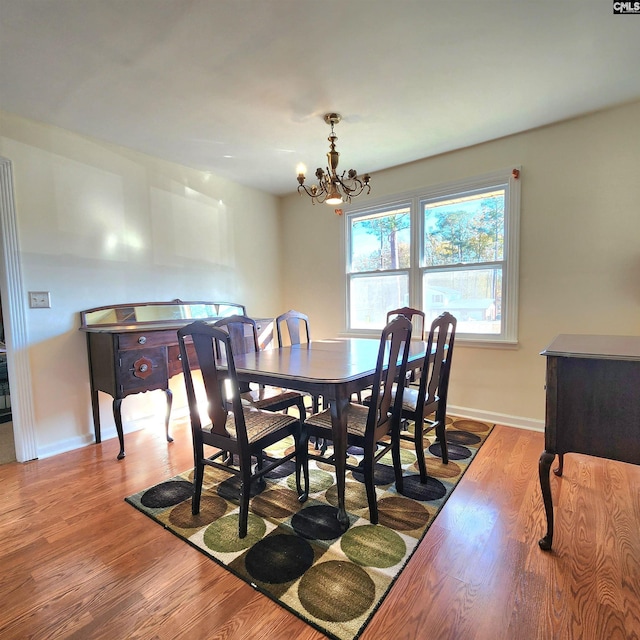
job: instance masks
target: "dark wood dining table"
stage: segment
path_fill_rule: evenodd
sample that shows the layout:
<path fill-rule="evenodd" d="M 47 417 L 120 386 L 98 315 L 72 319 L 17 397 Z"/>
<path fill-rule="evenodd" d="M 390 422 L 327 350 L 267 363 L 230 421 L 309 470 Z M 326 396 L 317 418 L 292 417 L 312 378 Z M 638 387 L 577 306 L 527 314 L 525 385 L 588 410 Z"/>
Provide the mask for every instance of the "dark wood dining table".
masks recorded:
<path fill-rule="evenodd" d="M 235 356 L 235 365 L 239 379 L 255 383 L 278 386 L 322 396 L 329 404 L 332 423 L 332 437 L 334 450 L 338 499 L 338 520 L 346 530 L 349 522 L 345 507 L 345 483 L 347 440 L 346 422 L 348 405 L 352 394 L 363 390 L 373 383 L 380 341 L 376 339 L 358 338 L 345 338 L 312 341 L 307 344 L 268 349 Z M 412 341 L 409 358 L 409 367 L 420 368 L 424 362 L 427 345 L 424 341 Z"/>

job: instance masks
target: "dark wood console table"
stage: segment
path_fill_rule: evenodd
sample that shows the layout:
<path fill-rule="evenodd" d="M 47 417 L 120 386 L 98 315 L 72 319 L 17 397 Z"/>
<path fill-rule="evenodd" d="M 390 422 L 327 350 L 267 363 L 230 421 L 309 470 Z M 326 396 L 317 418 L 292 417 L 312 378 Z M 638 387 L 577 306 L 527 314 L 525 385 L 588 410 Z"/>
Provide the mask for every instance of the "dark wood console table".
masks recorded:
<path fill-rule="evenodd" d="M 553 510 L 549 471 L 555 456 L 559 455 L 559 465 L 553 472 L 558 476 L 562 475 L 565 453 L 573 452 L 640 465 L 640 336 L 559 335 L 541 354 L 547 357 L 546 394 L 545 446 L 539 462 L 539 475 L 547 522 L 547 533 L 538 543 L 543 550 L 551 549 L 553 534 Z"/>
<path fill-rule="evenodd" d="M 165 423 L 167 441 L 173 441 L 168 431 L 172 402 L 172 393 L 169 387 L 169 379 L 182 371 L 176 333 L 179 328 L 197 319 L 214 322 L 221 317 L 237 314 L 246 315 L 245 306 L 233 303 L 205 302 L 186 302 L 176 300 L 169 302 L 139 303 L 93 308 L 81 312 L 81 331 L 86 332 L 89 366 L 92 409 L 96 444 L 101 442 L 101 434 L 98 392 L 103 391 L 113 397 L 113 414 L 120 445 L 118 460 L 125 457 L 121 408 L 122 400 L 129 395 L 159 389 L 164 390 L 167 400 Z M 262 349 L 269 346 L 273 338 L 273 319 L 256 319 Z"/>

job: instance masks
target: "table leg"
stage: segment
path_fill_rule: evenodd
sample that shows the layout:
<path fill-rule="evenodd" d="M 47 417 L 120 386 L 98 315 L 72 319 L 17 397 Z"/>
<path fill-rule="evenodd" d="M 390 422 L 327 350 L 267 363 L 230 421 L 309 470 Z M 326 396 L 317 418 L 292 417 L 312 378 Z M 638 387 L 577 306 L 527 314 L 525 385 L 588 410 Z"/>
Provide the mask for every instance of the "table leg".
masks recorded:
<path fill-rule="evenodd" d="M 120 446 L 120 450 L 118 455 L 116 456 L 119 461 L 125 457 L 123 427 L 121 413 L 121 409 L 122 399 L 113 399 L 113 414 Z"/>
<path fill-rule="evenodd" d="M 551 549 L 553 536 L 554 520 L 552 498 L 549 474 L 551 465 L 556 455 L 545 450 L 541 455 L 539 462 L 539 475 L 547 522 L 547 531 L 544 537 L 539 540 L 539 545 L 541 549 L 547 551 Z"/>
<path fill-rule="evenodd" d="M 338 500 L 338 519 L 341 525 L 343 525 L 346 531 L 349 525 L 349 521 L 345 507 L 345 482 L 347 447 L 347 428 L 346 412 L 349 402 L 349 396 L 344 392 L 339 389 L 336 394 L 337 398 L 330 400 L 330 409 L 332 424 L 332 437 L 334 450 L 336 477 Z"/>

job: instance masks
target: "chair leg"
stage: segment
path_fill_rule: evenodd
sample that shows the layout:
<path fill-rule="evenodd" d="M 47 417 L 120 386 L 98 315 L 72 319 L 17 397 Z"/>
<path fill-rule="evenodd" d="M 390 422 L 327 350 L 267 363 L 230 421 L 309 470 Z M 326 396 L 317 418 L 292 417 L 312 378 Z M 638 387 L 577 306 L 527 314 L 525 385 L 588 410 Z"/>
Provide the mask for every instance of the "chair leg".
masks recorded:
<path fill-rule="evenodd" d="M 199 514 L 200 510 L 200 504 L 204 472 L 204 465 L 200 460 L 196 460 L 194 468 L 194 476 L 193 483 L 194 487 L 192 501 L 192 514 L 195 515 Z"/>
<path fill-rule="evenodd" d="M 448 453 L 448 446 L 446 438 L 446 411 L 441 411 L 439 406 L 435 416 L 437 422 L 435 431 L 441 446 L 442 456 L 442 460 L 444 464 L 448 464 L 449 460 Z"/>
<path fill-rule="evenodd" d="M 400 454 L 400 440 L 399 433 L 391 435 L 393 439 L 392 444 L 392 457 L 394 469 L 396 491 L 401 494 L 403 493 L 403 477 Z"/>
<path fill-rule="evenodd" d="M 375 463 L 374 458 L 375 443 L 373 449 L 369 446 L 365 446 L 364 469 L 364 476 L 368 502 L 370 517 L 370 521 L 373 525 L 378 523 L 377 497 L 375 491 L 374 472 Z"/>
<path fill-rule="evenodd" d="M 296 486 L 299 498 L 298 498 L 301 503 L 305 502 L 308 498 L 309 486 L 308 448 L 308 435 L 305 429 L 299 436 L 295 437 L 296 454 L 295 458 L 296 468 Z M 301 480 L 301 470 L 304 475 L 305 489 L 302 491 Z"/>
<path fill-rule="evenodd" d="M 257 471 L 262 471 L 264 464 L 264 453 L 262 449 L 256 457 L 257 462 L 256 463 L 256 467 Z M 266 488 L 266 480 L 264 476 L 260 476 L 257 480 L 257 488 L 261 491 Z"/>
<path fill-rule="evenodd" d="M 420 476 L 420 482 L 423 484 L 427 482 L 427 475 L 424 451 L 424 445 L 423 424 L 418 424 L 419 420 L 414 423 L 414 442 Z"/>
<path fill-rule="evenodd" d="M 241 482 L 239 502 L 240 502 L 239 523 L 239 538 L 243 538 L 247 536 L 249 503 L 251 490 L 251 471 L 250 460 L 243 460 L 241 455 L 240 462 L 240 474 Z"/>

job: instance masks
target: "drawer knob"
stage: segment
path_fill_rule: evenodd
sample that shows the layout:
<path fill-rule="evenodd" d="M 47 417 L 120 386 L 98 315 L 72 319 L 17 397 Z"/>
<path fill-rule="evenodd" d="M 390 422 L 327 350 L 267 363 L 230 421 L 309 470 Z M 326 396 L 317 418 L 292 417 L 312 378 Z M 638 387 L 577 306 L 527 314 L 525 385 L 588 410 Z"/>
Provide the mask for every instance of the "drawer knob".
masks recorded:
<path fill-rule="evenodd" d="M 142 345 L 146 343 L 147 339 L 145 336 L 140 336 L 138 339 L 138 343 Z"/>
<path fill-rule="evenodd" d="M 142 357 L 133 363 L 133 375 L 138 378 L 142 379 L 146 378 L 152 374 L 153 363 L 146 357 Z"/>

